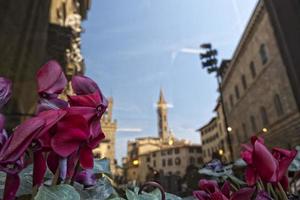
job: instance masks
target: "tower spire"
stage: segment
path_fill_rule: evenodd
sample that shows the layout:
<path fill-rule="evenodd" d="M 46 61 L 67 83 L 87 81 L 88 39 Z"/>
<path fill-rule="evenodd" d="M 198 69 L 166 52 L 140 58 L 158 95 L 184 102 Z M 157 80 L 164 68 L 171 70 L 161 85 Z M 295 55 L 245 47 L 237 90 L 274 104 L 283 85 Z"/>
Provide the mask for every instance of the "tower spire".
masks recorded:
<path fill-rule="evenodd" d="M 166 100 L 165 100 L 162 88 L 160 88 L 160 92 L 158 105 L 159 104 L 166 104 Z"/>
<path fill-rule="evenodd" d="M 168 123 L 167 118 L 167 103 L 164 97 L 163 91 L 161 87 L 160 92 L 159 99 L 157 103 L 158 122 L 158 127 L 159 137 L 163 140 L 167 140 L 169 137 Z"/>

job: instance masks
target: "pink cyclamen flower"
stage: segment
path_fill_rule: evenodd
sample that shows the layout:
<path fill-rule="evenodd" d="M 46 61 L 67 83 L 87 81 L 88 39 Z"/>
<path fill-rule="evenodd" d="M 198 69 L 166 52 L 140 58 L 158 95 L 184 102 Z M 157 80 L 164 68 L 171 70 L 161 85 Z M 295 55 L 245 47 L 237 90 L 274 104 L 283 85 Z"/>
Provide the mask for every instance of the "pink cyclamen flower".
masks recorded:
<path fill-rule="evenodd" d="M 90 147 L 93 148 L 97 147 L 100 141 L 105 137 L 102 131 L 100 123 L 101 116 L 103 115 L 107 108 L 108 102 L 95 82 L 87 77 L 81 76 L 74 76 L 72 79 L 72 85 L 74 92 L 78 95 L 74 96 L 69 96 L 69 102 L 71 107 L 67 110 L 71 114 L 79 114 L 83 116 L 87 120 L 89 127 L 90 133 L 89 137 L 90 143 Z"/>
<path fill-rule="evenodd" d="M 246 175 L 245 173 L 246 182 L 250 185 L 254 185 L 256 182 L 258 178 L 266 182 L 277 182 L 278 163 L 271 153 L 270 152 L 266 147 L 262 138 L 255 136 L 251 138 L 251 145 L 244 145 L 244 151 L 241 152 L 241 156 L 243 159 L 247 164 Z"/>
<path fill-rule="evenodd" d="M 37 113 L 47 110 L 53 109 L 66 108 L 68 107 L 68 103 L 65 101 L 58 98 L 58 95 L 63 91 L 67 84 L 67 80 L 60 65 L 55 61 L 51 60 L 41 67 L 37 73 L 37 77 L 38 93 L 40 97 L 39 102 L 37 108 Z"/>
<path fill-rule="evenodd" d="M 291 151 L 275 147 L 271 153 L 264 144 L 263 138 L 255 136 L 251 138 L 252 145 L 243 145 L 244 149 L 241 153 L 241 156 L 247 164 L 246 174 L 245 174 L 247 185 L 254 185 L 258 179 L 260 179 L 265 182 L 272 183 L 281 183 L 286 190 L 288 187 L 288 182 L 286 174 L 289 166 L 297 154 L 297 150 L 291 150 Z"/>
<path fill-rule="evenodd" d="M 40 95 L 45 94 L 60 94 L 64 89 L 67 84 L 67 80 L 58 62 L 51 60 L 42 66 L 37 73 L 38 92 Z"/>
<path fill-rule="evenodd" d="M 77 182 L 85 186 L 85 187 L 89 187 L 95 185 L 97 181 L 96 175 L 94 173 L 92 169 L 85 169 L 87 170 L 82 170 L 81 172 L 76 175 L 76 182 Z"/>
<path fill-rule="evenodd" d="M 5 118 L 0 112 L 0 148 L 1 150 L 3 146 L 6 141 L 7 141 L 8 137 L 8 136 L 4 128 L 5 122 Z"/>
<path fill-rule="evenodd" d="M 90 145 L 91 140 L 89 140 L 90 134 L 87 121 L 80 115 L 66 115 L 61 121 L 57 123 L 56 133 L 51 140 L 51 146 L 54 152 L 60 156 L 64 158 L 69 157 L 72 153 L 78 152 L 80 164 L 81 164 L 82 168 L 88 169 L 89 168 L 93 168 L 93 158 L 92 149 Z"/>
<path fill-rule="evenodd" d="M 216 181 L 212 180 L 200 180 L 199 185 L 199 189 L 201 190 L 195 191 L 193 192 L 193 196 L 199 200 L 251 200 L 251 198 L 255 190 L 255 188 L 243 188 L 236 192 L 231 192 L 229 182 L 225 182 L 221 189 L 219 187 Z"/>
<path fill-rule="evenodd" d="M 12 85 L 11 81 L 3 77 L 0 77 L 0 109 L 5 105 L 10 98 L 12 93 Z"/>
<path fill-rule="evenodd" d="M 288 168 L 296 156 L 297 154 L 297 150 L 294 149 L 290 151 L 288 150 L 276 147 L 272 149 L 272 153 L 275 159 L 278 161 L 279 165 L 278 173 L 277 178 L 278 180 L 284 188 L 284 189 L 288 189 L 288 179 L 287 174 Z"/>

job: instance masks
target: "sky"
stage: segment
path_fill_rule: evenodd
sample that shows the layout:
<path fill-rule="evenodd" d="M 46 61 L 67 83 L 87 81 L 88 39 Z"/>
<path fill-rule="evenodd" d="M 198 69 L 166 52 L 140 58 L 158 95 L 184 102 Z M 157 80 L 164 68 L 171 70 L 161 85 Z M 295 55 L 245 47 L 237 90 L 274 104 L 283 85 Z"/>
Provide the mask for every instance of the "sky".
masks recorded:
<path fill-rule="evenodd" d="M 152 136 L 158 136 L 156 105 L 159 95 L 159 91 L 162 87 L 166 99 L 169 104 L 169 112 L 168 117 L 169 127 L 174 133 L 177 138 L 190 140 L 194 143 L 200 143 L 200 136 L 196 130 L 210 120 L 214 115 L 213 111 L 218 96 L 216 79 L 214 75 L 208 74 L 202 69 L 199 58 L 199 47 L 201 43 L 211 42 L 218 51 L 218 60 L 231 58 L 246 25 L 258 0 L 124 0 L 93 0 L 87 19 L 83 24 L 85 30 L 82 36 L 82 49 L 86 64 L 86 74 L 98 83 L 105 96 L 112 96 L 114 100 L 113 117 L 117 120 L 118 128 L 116 139 L 116 156 L 118 161 L 127 154 L 127 140 L 133 140 L 137 137 Z"/>

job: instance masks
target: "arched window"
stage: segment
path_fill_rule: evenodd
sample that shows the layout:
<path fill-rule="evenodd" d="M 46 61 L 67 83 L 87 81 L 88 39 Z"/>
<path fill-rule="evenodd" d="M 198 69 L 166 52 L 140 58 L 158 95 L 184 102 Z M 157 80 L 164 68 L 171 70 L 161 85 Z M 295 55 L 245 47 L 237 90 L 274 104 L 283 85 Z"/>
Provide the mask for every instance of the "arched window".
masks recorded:
<path fill-rule="evenodd" d="M 259 52 L 261 59 L 262 64 L 266 64 L 268 62 L 268 58 L 266 46 L 265 44 L 261 44 L 259 51 Z"/>
<path fill-rule="evenodd" d="M 260 107 L 260 111 L 262 120 L 262 125 L 265 126 L 269 124 L 268 116 L 266 111 L 265 107 L 261 106 L 263 107 Z"/>
<path fill-rule="evenodd" d="M 275 94 L 274 98 L 274 102 L 276 110 L 278 116 L 280 116 L 284 114 L 284 112 L 281 101 L 280 96 L 277 94 Z"/>

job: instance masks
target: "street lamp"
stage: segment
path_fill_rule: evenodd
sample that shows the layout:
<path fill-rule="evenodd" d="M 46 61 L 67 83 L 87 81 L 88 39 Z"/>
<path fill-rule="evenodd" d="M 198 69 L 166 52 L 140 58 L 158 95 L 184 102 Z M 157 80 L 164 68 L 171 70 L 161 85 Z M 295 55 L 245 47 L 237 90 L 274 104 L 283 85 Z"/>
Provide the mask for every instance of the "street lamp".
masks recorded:
<path fill-rule="evenodd" d="M 221 80 L 222 82 L 221 75 L 221 70 L 219 66 L 218 65 L 217 57 L 216 57 L 218 53 L 216 49 L 213 49 L 211 43 L 205 43 L 200 45 L 200 48 L 204 49 L 206 53 L 200 53 L 199 57 L 201 61 L 203 69 L 207 69 L 208 74 L 215 73 L 216 73 L 216 76 L 218 84 L 218 89 L 220 94 L 220 98 L 222 109 L 224 116 L 224 121 L 226 129 L 225 129 L 230 152 L 231 159 L 233 162 L 233 150 L 230 137 L 230 133 L 232 130 L 232 128 L 228 126 L 227 118 L 224 107 L 223 95 L 221 85 Z"/>
<path fill-rule="evenodd" d="M 219 149 L 219 155 L 222 156 L 223 156 L 224 152 L 224 150 L 223 149 Z"/>
<path fill-rule="evenodd" d="M 138 166 L 139 164 L 139 160 L 135 159 L 137 160 L 133 160 L 132 164 L 135 166 Z"/>
<path fill-rule="evenodd" d="M 232 131 L 232 128 L 231 127 L 227 127 L 227 131 L 230 132 Z"/>

